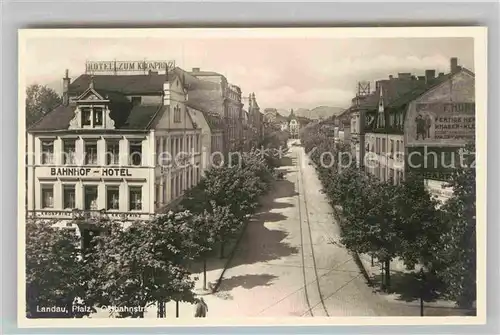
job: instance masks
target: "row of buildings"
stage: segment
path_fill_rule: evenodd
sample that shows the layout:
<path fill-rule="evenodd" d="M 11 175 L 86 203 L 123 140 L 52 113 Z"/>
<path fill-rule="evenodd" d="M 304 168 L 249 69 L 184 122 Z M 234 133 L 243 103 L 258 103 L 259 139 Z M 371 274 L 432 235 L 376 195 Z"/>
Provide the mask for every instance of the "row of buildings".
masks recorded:
<path fill-rule="evenodd" d="M 352 153 L 359 165 L 384 181 L 391 180 L 397 184 L 410 172 L 421 174 L 424 178 L 429 189 L 443 201 L 451 195 L 451 190 L 443 187 L 450 174 L 460 163 L 460 157 L 465 153 L 464 146 L 469 143 L 473 143 L 475 139 L 475 77 L 473 72 L 458 65 L 458 58 L 450 58 L 450 69 L 448 73 L 437 73 L 433 69 L 426 70 L 424 75 L 418 76 L 407 73 L 399 73 L 397 77 L 391 76 L 387 79 L 376 81 L 375 90 L 359 95 L 352 99 L 352 104 L 337 119 L 339 128 L 336 134 L 337 139 L 350 144 Z"/>
<path fill-rule="evenodd" d="M 274 125 L 275 128 L 288 133 L 291 139 L 298 139 L 299 135 L 300 129 L 306 125 L 311 121 L 307 118 L 295 115 L 293 109 L 291 109 L 290 114 L 286 117 L 280 114 L 276 108 L 266 108 L 264 111 L 264 123 Z"/>
<path fill-rule="evenodd" d="M 86 66 L 87 71 L 72 81 L 67 70 L 63 82 L 63 103 L 47 114 L 27 130 L 27 188 L 26 201 L 27 215 L 34 218 L 55 219 L 68 225 L 93 219 L 112 219 L 124 222 L 147 219 L 168 209 L 180 199 L 185 191 L 197 184 L 206 170 L 214 164 L 219 164 L 230 152 L 246 150 L 262 141 L 264 121 L 254 93 L 249 94 L 246 102 L 239 87 L 230 83 L 223 75 L 194 68 L 191 72 L 168 64 L 155 71 L 155 66 L 141 62 L 97 62 Z M 121 73 L 118 69 L 126 68 L 129 72 Z"/>

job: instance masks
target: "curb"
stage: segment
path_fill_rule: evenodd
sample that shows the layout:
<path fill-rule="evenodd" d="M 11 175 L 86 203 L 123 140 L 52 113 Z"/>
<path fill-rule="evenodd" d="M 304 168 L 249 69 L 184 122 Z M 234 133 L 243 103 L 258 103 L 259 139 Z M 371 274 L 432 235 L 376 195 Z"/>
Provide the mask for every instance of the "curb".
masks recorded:
<path fill-rule="evenodd" d="M 224 275 L 227 269 L 235 254 L 241 240 L 246 230 L 248 224 L 248 220 L 247 219 L 244 223 L 240 233 L 227 259 L 223 269 L 219 277 L 211 289 L 208 294 L 213 294 L 217 292 L 222 281 Z"/>

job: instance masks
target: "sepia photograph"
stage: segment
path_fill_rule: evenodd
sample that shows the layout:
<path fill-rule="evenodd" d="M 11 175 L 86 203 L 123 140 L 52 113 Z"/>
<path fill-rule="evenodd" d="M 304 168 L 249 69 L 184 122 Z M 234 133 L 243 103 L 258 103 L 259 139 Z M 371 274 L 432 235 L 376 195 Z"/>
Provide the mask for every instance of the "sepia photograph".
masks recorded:
<path fill-rule="evenodd" d="M 156 326 L 248 324 L 479 323 L 485 321 L 486 193 L 486 29 L 480 27 L 416 28 L 80 29 L 24 29 L 19 32 L 19 199 L 18 322 L 33 326 L 119 326 L 149 323 Z"/>

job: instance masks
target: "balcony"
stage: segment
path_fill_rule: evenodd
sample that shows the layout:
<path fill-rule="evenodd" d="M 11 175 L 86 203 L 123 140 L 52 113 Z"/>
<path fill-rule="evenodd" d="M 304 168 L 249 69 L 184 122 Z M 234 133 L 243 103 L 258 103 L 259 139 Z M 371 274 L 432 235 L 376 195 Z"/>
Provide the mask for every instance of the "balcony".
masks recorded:
<path fill-rule="evenodd" d="M 73 221 L 77 223 L 82 222 L 93 224 L 96 224 L 108 221 L 127 221 L 142 220 L 150 218 L 150 214 L 141 212 L 127 212 L 107 211 L 103 209 L 99 210 L 88 210 L 74 209 L 72 210 L 40 210 L 28 211 L 27 218 L 32 219 L 44 219 L 67 220 Z"/>

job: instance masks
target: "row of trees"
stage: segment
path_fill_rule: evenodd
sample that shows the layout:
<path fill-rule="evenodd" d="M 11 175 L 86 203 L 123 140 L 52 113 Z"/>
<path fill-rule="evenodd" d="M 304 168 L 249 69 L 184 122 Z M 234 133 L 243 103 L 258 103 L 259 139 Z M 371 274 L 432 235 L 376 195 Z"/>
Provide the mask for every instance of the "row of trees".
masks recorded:
<path fill-rule="evenodd" d="M 98 230 L 88 246 L 83 251 L 81 240 L 73 230 L 56 228 L 53 221 L 29 221 L 26 225 L 26 265 L 27 317 L 81 317 L 96 312 L 95 307 L 116 306 L 116 317 L 143 317 L 146 308 L 158 302 L 159 310 L 168 301 L 194 302 L 195 279 L 189 270 L 189 264 L 196 259 L 206 260 L 211 251 L 219 245 L 222 258 L 226 242 L 241 230 L 246 220 L 257 209 L 259 197 L 268 190 L 274 178 L 275 157 L 261 155 L 259 150 L 241 154 L 237 162 L 209 169 L 198 185 L 186 193 L 184 199 L 176 209 L 145 222 L 136 222 L 127 227 L 115 222 L 103 221 L 98 223 Z M 57 310 L 46 310 L 52 306 L 59 306 Z M 206 289 L 206 271 L 204 271 L 204 285 Z M 276 145 L 270 142 L 267 146 Z"/>
<path fill-rule="evenodd" d="M 390 262 L 396 258 L 401 259 L 409 270 L 419 267 L 423 269 L 429 290 L 456 301 L 461 307 L 470 307 L 475 300 L 476 293 L 475 186 L 475 168 L 462 168 L 455 171 L 449 183 L 453 190 L 453 196 L 442 204 L 426 190 L 423 179 L 416 175 L 408 174 L 403 182 L 396 186 L 392 181 L 384 182 L 358 168 L 356 162 L 348 163 L 350 148 L 343 144 L 336 144 L 318 124 L 311 124 L 301 132 L 301 141 L 315 164 L 324 189 L 333 207 L 338 206 L 342 208 L 341 243 L 352 252 L 369 254 L 381 262 L 384 273 L 382 283 L 383 288 L 390 287 Z M 330 152 L 337 161 L 330 167 L 325 157 L 324 152 Z M 338 157 L 343 157 L 346 161 L 338 163 Z M 469 147 L 469 152 L 474 152 L 473 147 Z"/>

